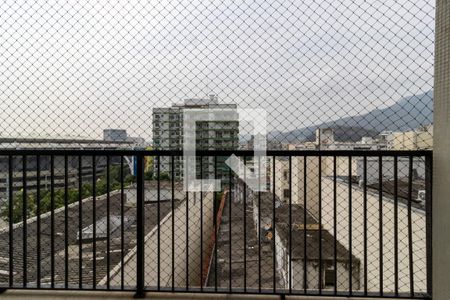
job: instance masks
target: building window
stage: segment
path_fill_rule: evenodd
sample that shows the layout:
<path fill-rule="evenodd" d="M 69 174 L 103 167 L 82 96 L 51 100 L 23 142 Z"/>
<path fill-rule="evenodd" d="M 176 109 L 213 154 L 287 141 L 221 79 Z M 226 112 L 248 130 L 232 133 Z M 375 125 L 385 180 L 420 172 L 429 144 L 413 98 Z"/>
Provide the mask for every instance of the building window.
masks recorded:
<path fill-rule="evenodd" d="M 290 196 L 290 189 L 284 189 L 283 193 L 285 198 L 291 197 Z"/>
<path fill-rule="evenodd" d="M 325 283 L 325 288 L 333 288 L 335 285 L 335 273 L 334 269 L 329 269 L 325 270 L 325 280 L 324 285 Z"/>
<path fill-rule="evenodd" d="M 284 170 L 283 175 L 284 180 L 288 180 L 288 171 L 285 171 Z"/>

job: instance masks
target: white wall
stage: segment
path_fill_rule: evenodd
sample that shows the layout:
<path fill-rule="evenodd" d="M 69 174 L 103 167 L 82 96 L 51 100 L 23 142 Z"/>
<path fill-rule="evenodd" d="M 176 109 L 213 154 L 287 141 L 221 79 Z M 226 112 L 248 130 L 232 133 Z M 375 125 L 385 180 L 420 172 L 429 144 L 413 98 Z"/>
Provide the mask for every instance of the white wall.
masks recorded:
<path fill-rule="evenodd" d="M 336 157 L 336 175 L 339 176 L 348 176 L 349 174 L 348 166 L 349 164 L 348 157 L 341 156 L 337 156 L 339 157 Z M 325 176 L 333 176 L 334 174 L 334 158 L 332 157 L 323 157 L 322 160 L 323 164 L 322 165 L 322 171 L 323 169 L 322 175 Z M 357 170 L 356 159 L 355 157 L 352 157 L 352 175 L 356 175 Z"/>
<path fill-rule="evenodd" d="M 316 217 L 318 216 L 318 206 L 319 184 L 319 172 L 318 168 L 319 164 L 319 157 L 306 157 L 306 205 L 310 214 Z M 292 204 L 299 204 L 303 205 L 304 201 L 304 157 L 292 157 L 292 171 L 291 175 L 292 181 Z M 281 199 L 288 201 L 289 197 L 284 197 L 284 189 L 289 189 L 289 161 L 286 159 L 276 159 L 275 166 L 275 191 L 277 196 Z M 273 180 L 271 176 L 271 191 L 273 191 Z M 287 172 L 287 178 L 284 177 L 285 172 Z M 271 170 L 271 174 L 273 174 L 273 170 Z"/>
<path fill-rule="evenodd" d="M 188 244 L 189 250 L 188 260 L 189 266 L 189 282 L 190 286 L 199 286 L 200 280 L 200 236 L 200 198 L 199 193 L 189 193 L 188 209 L 189 213 L 188 220 L 189 224 L 186 223 L 186 201 L 183 201 L 179 207 L 174 211 L 175 253 L 174 259 L 175 271 L 175 275 L 174 282 L 176 287 L 185 287 L 186 283 L 186 247 Z M 160 274 L 161 286 L 169 287 L 172 283 L 172 216 L 170 213 L 160 221 Z M 145 282 L 146 286 L 155 287 L 157 283 L 157 232 L 156 227 L 145 238 Z M 213 193 L 203 193 L 203 258 L 205 259 L 213 227 Z M 125 285 L 135 286 L 136 263 L 135 248 L 126 258 L 124 267 L 125 279 Z M 111 286 L 120 285 L 120 264 L 111 271 Z M 186 228 L 189 227 L 189 239 L 186 244 Z M 107 282 L 105 277 L 100 284 Z"/>
<path fill-rule="evenodd" d="M 379 210 L 379 200 L 377 195 L 367 194 L 368 256 L 368 290 L 376 292 L 380 291 L 379 280 L 379 267 L 380 249 L 379 245 L 380 235 Z M 382 203 L 383 214 L 382 218 L 383 242 L 382 246 L 383 254 L 383 291 L 394 291 L 394 204 L 385 198 Z M 426 267 L 425 216 L 423 211 L 413 209 L 412 218 L 414 275 L 414 288 L 416 292 L 424 292 L 426 287 Z M 361 189 L 354 187 L 352 191 L 352 209 L 351 213 L 352 227 L 352 252 L 361 262 L 361 289 L 363 289 L 363 281 L 364 233 L 363 228 L 364 224 L 363 211 L 364 195 Z M 409 283 L 408 226 L 408 211 L 405 205 L 400 204 L 398 210 L 399 288 L 401 292 L 409 292 L 410 287 Z M 347 183 L 337 182 L 337 238 L 345 247 L 349 248 L 349 192 Z M 323 189 L 322 196 L 323 209 L 322 214 L 322 221 L 325 227 L 331 234 L 333 230 L 333 180 L 324 177 L 322 185 Z"/>

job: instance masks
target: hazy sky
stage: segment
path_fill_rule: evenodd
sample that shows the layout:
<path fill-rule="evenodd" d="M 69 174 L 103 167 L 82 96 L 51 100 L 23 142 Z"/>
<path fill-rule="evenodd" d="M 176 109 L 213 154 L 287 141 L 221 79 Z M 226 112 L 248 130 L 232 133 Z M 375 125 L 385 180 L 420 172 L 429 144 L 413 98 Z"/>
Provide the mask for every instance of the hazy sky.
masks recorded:
<path fill-rule="evenodd" d="M 127 129 L 130 135 L 151 138 L 152 107 L 167 106 L 185 98 L 204 97 L 210 93 L 216 93 L 222 102 L 237 102 L 241 108 L 257 107 L 267 109 L 270 115 L 269 129 L 290 130 L 317 122 L 366 112 L 374 108 L 387 106 L 405 96 L 424 92 L 432 88 L 434 37 L 434 2 L 426 0 L 370 1 L 327 0 L 323 1 L 264 1 L 260 0 L 246 1 L 103 1 L 81 0 L 77 1 L 6 0 L 0 3 L 0 136 L 30 135 L 35 136 L 73 136 L 100 137 L 102 129 L 109 127 Z"/>

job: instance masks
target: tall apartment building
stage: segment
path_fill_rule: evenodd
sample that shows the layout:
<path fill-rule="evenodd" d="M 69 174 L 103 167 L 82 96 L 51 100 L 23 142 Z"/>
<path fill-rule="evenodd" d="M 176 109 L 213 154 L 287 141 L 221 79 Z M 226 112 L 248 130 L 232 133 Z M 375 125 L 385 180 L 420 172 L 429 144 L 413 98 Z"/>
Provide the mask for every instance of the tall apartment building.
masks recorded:
<path fill-rule="evenodd" d="M 220 103 L 215 95 L 211 95 L 206 99 L 185 99 L 183 103 L 175 104 L 170 107 L 158 108 L 153 108 L 153 140 L 155 149 L 166 150 L 183 150 L 183 113 L 185 109 L 195 109 L 236 110 L 238 105 L 230 103 Z M 200 121 L 196 122 L 196 149 L 201 150 L 230 150 L 238 148 L 239 138 L 238 139 L 239 125 L 237 110 L 235 116 L 232 120 L 216 121 Z M 203 178 L 223 178 L 227 175 L 228 170 L 225 166 L 224 162 L 227 157 L 217 157 L 216 163 L 213 157 L 207 158 L 203 158 Z M 175 178 L 180 179 L 183 175 L 183 164 L 182 157 L 173 157 L 173 169 Z M 166 173 L 170 175 L 172 170 L 172 158 L 168 157 L 161 157 L 160 168 L 160 173 Z M 199 166 L 199 159 L 197 159 L 197 177 L 199 178 L 200 171 Z M 157 162 L 155 162 L 155 167 L 157 166 Z"/>

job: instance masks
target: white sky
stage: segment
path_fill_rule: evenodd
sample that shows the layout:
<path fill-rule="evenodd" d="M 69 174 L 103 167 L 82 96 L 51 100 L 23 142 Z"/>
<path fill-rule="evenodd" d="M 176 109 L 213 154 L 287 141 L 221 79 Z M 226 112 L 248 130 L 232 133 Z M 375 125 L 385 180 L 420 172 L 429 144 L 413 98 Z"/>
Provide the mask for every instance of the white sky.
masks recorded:
<path fill-rule="evenodd" d="M 344 116 L 355 115 L 389 105 L 405 96 L 424 92 L 432 89 L 434 37 L 434 3 L 427 0 L 370 1 L 350 0 L 301 1 L 297 0 L 209 1 L 103 1 L 81 0 L 77 1 L 7 0 L 0 3 L 0 136 L 30 135 L 37 136 L 73 136 L 100 137 L 103 129 L 109 127 L 127 129 L 132 136 L 151 137 L 151 108 L 165 106 L 186 98 L 203 97 L 214 91 L 222 102 L 237 102 L 241 108 L 255 107 L 268 109 L 270 129 L 285 131 Z"/>

